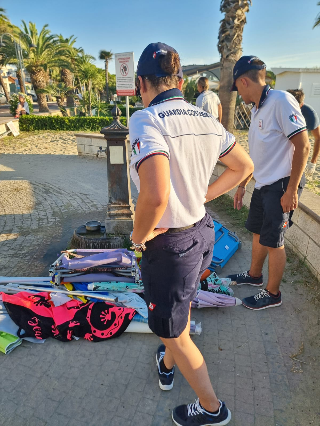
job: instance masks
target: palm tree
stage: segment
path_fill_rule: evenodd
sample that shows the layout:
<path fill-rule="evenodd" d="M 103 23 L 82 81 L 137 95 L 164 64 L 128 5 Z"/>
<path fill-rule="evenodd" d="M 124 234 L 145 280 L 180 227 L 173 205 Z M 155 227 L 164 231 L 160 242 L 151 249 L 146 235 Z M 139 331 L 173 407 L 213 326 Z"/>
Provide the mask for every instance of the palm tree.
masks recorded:
<path fill-rule="evenodd" d="M 6 12 L 6 10 L 2 8 L 0 8 L 0 34 L 2 34 L 9 31 L 11 29 L 12 25 L 10 22 L 10 21 L 5 12 Z"/>
<path fill-rule="evenodd" d="M 30 75 L 32 83 L 37 94 L 39 108 L 39 112 L 49 112 L 45 93 L 38 93 L 39 89 L 45 89 L 49 80 L 49 69 L 57 67 L 67 67 L 69 63 L 66 56 L 66 46 L 59 41 L 58 37 L 50 32 L 47 24 L 43 26 L 39 34 L 35 23 L 29 22 L 28 27 L 24 20 L 22 22 L 22 29 L 20 33 L 22 47 L 25 52 L 25 66 Z"/>
<path fill-rule="evenodd" d="M 220 21 L 220 26 L 218 40 L 218 49 L 221 56 L 221 72 L 219 96 L 222 104 L 223 112 L 222 124 L 229 131 L 233 131 L 234 125 L 234 115 L 237 92 L 229 92 L 233 82 L 233 68 L 236 62 L 242 55 L 242 42 L 244 25 L 246 24 L 246 12 L 248 12 L 251 4 L 251 0 L 221 0 L 220 11 L 225 14 L 224 19 Z"/>
<path fill-rule="evenodd" d="M 320 13 L 319 13 L 316 18 L 315 23 L 313 27 L 314 29 L 316 26 L 320 26 Z M 318 2 L 317 5 L 320 6 L 320 2 Z"/>
<path fill-rule="evenodd" d="M 105 65 L 106 83 L 106 92 L 107 102 L 109 102 L 109 83 L 108 70 L 109 60 L 110 62 L 113 58 L 113 55 L 111 51 L 101 50 L 99 53 L 99 59 L 105 61 Z"/>
<path fill-rule="evenodd" d="M 94 81 L 99 78 L 99 73 L 98 69 L 94 64 L 88 63 L 84 63 L 78 66 L 78 77 L 80 82 L 80 86 L 85 85 L 85 88 L 88 93 L 88 112 L 91 117 L 92 113 L 92 92 Z"/>
<path fill-rule="evenodd" d="M 86 64 L 92 64 L 95 59 L 94 57 L 88 54 L 85 54 L 83 50 L 81 50 L 79 54 L 76 57 L 74 61 L 73 65 L 75 80 L 77 82 L 76 86 L 79 90 L 82 95 L 83 93 L 83 86 L 81 82 L 81 68 Z"/>
<path fill-rule="evenodd" d="M 0 85 L 2 88 L 5 95 L 7 101 L 9 102 L 10 98 L 10 95 L 7 89 L 7 87 L 2 76 L 2 73 L 0 73 Z M 8 59 L 4 53 L 0 53 L 0 71 L 1 69 L 1 68 L 6 66 L 8 62 Z"/>
<path fill-rule="evenodd" d="M 66 55 L 70 62 L 69 67 L 65 68 L 61 68 L 60 72 L 63 83 L 68 87 L 72 87 L 74 84 L 74 67 L 77 56 L 80 52 L 84 52 L 82 48 L 75 48 L 74 45 L 77 39 L 72 34 L 69 38 L 65 38 L 61 35 L 59 35 L 59 41 L 66 46 Z M 73 92 L 67 93 L 67 108 L 74 107 L 74 96 Z"/>
<path fill-rule="evenodd" d="M 56 101 L 59 108 L 63 116 L 68 116 L 66 109 L 64 105 L 65 100 L 69 93 L 73 91 L 73 87 L 69 87 L 67 86 L 63 83 L 59 83 L 57 84 L 52 84 L 48 85 L 45 89 L 39 89 L 38 93 L 43 93 L 48 94 L 56 98 Z"/>
<path fill-rule="evenodd" d="M 2 57 L 1 66 L 5 66 L 8 64 L 15 64 L 17 68 L 16 73 L 19 83 L 21 93 L 25 93 L 23 80 L 22 76 L 22 72 L 19 61 L 17 59 L 17 47 L 19 43 L 19 38 L 18 36 L 19 28 L 12 25 L 10 29 L 11 29 L 11 37 L 6 32 L 3 38 L 5 42 L 0 49 L 0 54 Z M 23 51 L 22 54 L 23 56 Z"/>

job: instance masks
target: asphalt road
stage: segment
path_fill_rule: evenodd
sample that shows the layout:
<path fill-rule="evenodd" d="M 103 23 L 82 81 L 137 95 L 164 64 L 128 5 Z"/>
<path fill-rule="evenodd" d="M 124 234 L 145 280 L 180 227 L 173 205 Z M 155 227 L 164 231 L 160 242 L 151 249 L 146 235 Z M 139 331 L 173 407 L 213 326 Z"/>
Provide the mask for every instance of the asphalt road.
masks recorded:
<path fill-rule="evenodd" d="M 0 118 L 3 117 L 11 117 L 9 106 L 9 104 L 0 104 Z M 60 110 L 55 102 L 48 102 L 49 110 L 51 111 L 55 111 Z M 34 112 L 37 113 L 39 112 L 39 108 L 37 103 L 35 101 L 33 104 Z"/>

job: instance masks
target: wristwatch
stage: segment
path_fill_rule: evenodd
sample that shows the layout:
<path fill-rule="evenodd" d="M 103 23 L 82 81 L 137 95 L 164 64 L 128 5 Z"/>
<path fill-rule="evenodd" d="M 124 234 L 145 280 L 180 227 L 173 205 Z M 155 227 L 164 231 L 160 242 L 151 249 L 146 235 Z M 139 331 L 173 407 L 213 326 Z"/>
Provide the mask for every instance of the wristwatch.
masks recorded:
<path fill-rule="evenodd" d="M 144 251 L 146 250 L 146 246 L 145 243 L 143 243 L 137 244 L 132 241 L 132 236 L 133 230 L 130 234 L 130 240 L 132 244 L 132 246 L 130 248 L 135 251 L 140 252 Z"/>

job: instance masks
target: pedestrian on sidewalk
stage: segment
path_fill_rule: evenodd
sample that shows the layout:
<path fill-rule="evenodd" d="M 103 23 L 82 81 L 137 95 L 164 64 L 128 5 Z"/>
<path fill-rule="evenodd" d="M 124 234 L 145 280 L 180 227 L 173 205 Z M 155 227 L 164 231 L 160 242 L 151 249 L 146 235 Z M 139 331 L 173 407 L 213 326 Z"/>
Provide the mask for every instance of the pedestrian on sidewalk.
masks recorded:
<path fill-rule="evenodd" d="M 20 94 L 18 98 L 19 100 L 19 102 L 17 106 L 16 113 L 15 117 L 18 118 L 22 115 L 29 115 L 29 106 L 24 95 Z"/>
<path fill-rule="evenodd" d="M 172 411 L 172 418 L 176 425 L 184 426 L 195 425 L 226 425 L 231 420 L 231 415 L 225 404 L 217 399 L 211 384 L 205 361 L 190 337 L 190 305 L 196 294 L 199 279 L 211 262 L 214 242 L 214 228 L 212 219 L 205 211 L 204 203 L 217 197 L 239 184 L 252 172 L 253 166 L 250 158 L 230 134 L 210 115 L 185 101 L 182 94 L 183 76 L 178 53 L 171 47 L 163 43 L 152 43 L 145 48 L 139 60 L 137 70 L 137 83 L 145 109 L 135 112 L 130 119 L 129 129 L 132 154 L 130 167 L 132 178 L 139 192 L 135 212 L 134 230 L 131 236 L 132 247 L 142 252 L 141 270 L 145 291 L 145 298 L 148 308 L 148 323 L 150 328 L 163 341 L 155 354 L 160 388 L 164 391 L 172 390 L 174 380 L 174 365 L 178 367 L 198 397 L 195 403 L 179 406 Z M 209 180 L 219 157 L 228 168 L 210 187 Z"/>
<path fill-rule="evenodd" d="M 305 173 L 308 178 L 312 178 L 313 174 L 315 171 L 317 160 L 320 154 L 320 121 L 317 113 L 311 106 L 304 103 L 305 97 L 304 91 L 301 89 L 296 89 L 292 90 L 286 90 L 293 95 L 299 104 L 302 114 L 305 118 L 307 130 L 310 131 L 314 138 L 314 145 L 311 160 L 307 162 Z"/>
<path fill-rule="evenodd" d="M 292 224 L 292 214 L 298 206 L 298 200 L 301 194 L 305 181 L 303 173 L 305 168 L 310 148 L 305 122 L 297 102 L 289 93 L 284 91 L 273 90 L 265 83 L 266 69 L 265 63 L 255 56 L 243 56 L 236 63 L 233 72 L 234 81 L 232 90 L 237 91 L 246 104 L 254 103 L 251 113 L 251 121 L 248 137 L 250 156 L 254 164 L 255 189 L 252 196 L 246 228 L 253 233 L 252 256 L 250 270 L 229 276 L 236 284 L 248 284 L 258 287 L 263 285 L 262 268 L 267 255 L 269 255 L 268 281 L 265 289 L 255 295 L 244 299 L 242 304 L 247 308 L 256 310 L 279 306 L 282 302 L 281 294 L 279 290 L 286 262 L 286 255 L 284 245 L 284 233 Z M 246 187 L 252 176 L 250 176 L 241 182 L 234 196 L 234 208 L 241 209 Z"/>
<path fill-rule="evenodd" d="M 196 100 L 196 106 L 208 112 L 216 118 L 217 118 L 221 124 L 222 117 L 222 106 L 218 95 L 213 92 L 209 89 L 209 82 L 208 78 L 204 77 L 200 77 L 198 80 L 197 85 L 198 92 L 200 93 Z"/>

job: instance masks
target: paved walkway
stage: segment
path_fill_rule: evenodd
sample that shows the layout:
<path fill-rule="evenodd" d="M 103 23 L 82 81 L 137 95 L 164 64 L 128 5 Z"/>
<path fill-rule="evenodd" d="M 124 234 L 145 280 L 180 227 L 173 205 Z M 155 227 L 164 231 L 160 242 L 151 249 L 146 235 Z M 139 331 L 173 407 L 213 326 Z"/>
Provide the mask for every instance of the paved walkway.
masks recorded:
<path fill-rule="evenodd" d="M 181 375 L 177 373 L 173 390 L 163 393 L 158 386 L 154 355 L 158 342 L 157 336 L 126 333 L 119 338 L 102 343 L 93 343 L 82 340 L 64 343 L 49 339 L 44 345 L 25 342 L 8 356 L 0 355 L 0 425 L 12 426 L 115 425 L 150 426 L 171 425 L 170 414 L 175 405 L 194 401 L 195 395 Z M 208 369 L 219 398 L 225 400 L 233 415 L 232 426 L 320 426 L 319 307 L 312 300 L 312 292 L 300 283 L 307 276 L 291 255 L 282 289 L 284 302 L 282 307 L 254 313 L 241 306 L 232 308 L 196 310 L 192 311 L 192 318 L 202 322 L 203 334 L 193 337 L 208 363 Z M 71 155 L 2 155 L 0 161 L 0 275 L 47 275 L 47 267 L 61 249 L 65 249 L 74 229 L 89 219 L 104 220 L 104 212 L 107 201 L 105 163 L 103 159 L 86 159 Z M 223 274 L 246 270 L 250 261 L 250 235 L 236 230 L 244 244 L 223 270 Z M 253 294 L 255 290 L 246 285 L 235 289 L 237 296 L 241 298 Z M 227 216 L 220 215 L 220 219 L 230 227 Z"/>

